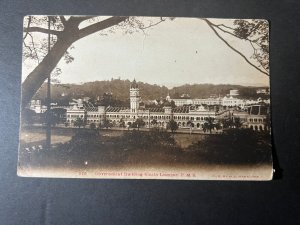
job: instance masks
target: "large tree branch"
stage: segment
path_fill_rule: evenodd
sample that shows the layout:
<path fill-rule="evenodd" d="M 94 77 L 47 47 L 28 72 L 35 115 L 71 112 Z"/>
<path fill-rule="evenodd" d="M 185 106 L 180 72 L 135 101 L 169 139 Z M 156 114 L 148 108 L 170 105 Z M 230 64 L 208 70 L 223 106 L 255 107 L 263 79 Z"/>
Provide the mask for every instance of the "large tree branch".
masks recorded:
<path fill-rule="evenodd" d="M 28 18 L 27 28 L 29 28 L 31 23 L 32 18 L 31 17 L 30 15 Z M 25 40 L 28 34 L 28 32 L 26 32 L 24 36 L 23 40 Z M 24 43 L 25 43 L 25 42 L 24 41 Z"/>
<path fill-rule="evenodd" d="M 253 49 L 254 53 L 254 55 L 253 53 L 254 57 L 258 58 L 258 55 L 257 50 L 254 46 L 252 42 L 250 40 L 250 43 Z M 266 70 L 264 67 L 263 62 L 262 64 L 261 60 L 257 60 L 261 66 L 262 68 Z"/>
<path fill-rule="evenodd" d="M 36 49 L 32 35 L 29 33 L 27 34 L 30 36 L 32 45 L 33 46 L 33 50 L 35 54 L 36 60 L 37 58 L 38 63 L 40 63 L 40 61 L 37 53 L 37 49 Z"/>
<path fill-rule="evenodd" d="M 62 33 L 62 31 L 50 30 L 45 28 L 37 27 L 26 27 L 25 29 L 24 27 L 24 32 L 28 33 L 31 32 L 38 32 L 47 34 L 51 33 L 50 34 L 58 36 Z"/>
<path fill-rule="evenodd" d="M 64 31 L 58 31 L 59 35 L 60 35 L 56 42 L 50 51 L 33 71 L 29 74 L 25 80 L 22 85 L 22 109 L 28 104 L 30 100 L 37 91 L 48 77 L 67 50 L 71 45 L 71 44 L 80 39 L 93 33 L 107 28 L 118 24 L 124 21 L 129 17 L 112 17 L 79 30 L 78 25 L 83 21 L 93 17 L 70 17 L 67 21 Z M 42 31 L 46 33 L 50 32 L 44 28 L 38 29 L 31 27 L 31 32 L 33 32 L 32 30 L 38 31 Z"/>
<path fill-rule="evenodd" d="M 266 72 L 262 70 L 247 59 L 247 57 L 242 53 L 229 44 L 216 30 L 214 27 L 214 24 L 212 23 L 207 19 L 201 19 L 204 20 L 213 31 L 219 39 L 223 41 L 228 47 L 238 54 L 250 65 L 262 73 L 268 76 L 269 76 L 269 73 Z"/>
<path fill-rule="evenodd" d="M 23 109 L 26 105 L 41 86 L 45 80 L 49 77 L 49 75 L 53 70 L 59 61 L 63 56 L 72 43 L 72 39 L 70 38 L 71 39 L 66 38 L 65 40 L 61 40 L 59 39 L 54 45 L 50 51 L 33 71 L 29 74 L 25 80 L 22 85 L 22 107 Z"/>
<path fill-rule="evenodd" d="M 227 26 L 223 24 L 217 24 L 219 25 L 215 25 L 219 27 L 224 27 L 231 30 L 234 30 L 234 28 Z"/>
<path fill-rule="evenodd" d="M 71 16 L 66 22 L 66 27 L 70 25 L 72 26 L 76 26 L 78 29 L 78 25 L 82 22 L 89 19 L 93 18 L 95 16 Z"/>
<path fill-rule="evenodd" d="M 215 27 L 221 31 L 235 37 L 241 39 L 239 36 L 226 30 L 222 28 L 221 27 L 221 26 L 216 25 L 212 23 L 210 24 Z M 245 40 L 250 41 L 247 37 Z"/>
<path fill-rule="evenodd" d="M 107 28 L 118 24 L 124 21 L 130 17 L 111 17 L 107 19 L 96 23 L 81 29 L 80 31 L 79 29 L 78 39 L 80 39 L 91 34 L 101 30 L 103 30 Z"/>
<path fill-rule="evenodd" d="M 147 29 L 157 25 L 165 21 L 165 20 L 167 20 L 162 17 L 159 18 L 161 19 L 157 22 L 152 24 L 150 24 L 147 26 L 138 27 L 142 30 Z"/>
<path fill-rule="evenodd" d="M 234 30 L 234 29 L 224 25 L 223 24 L 217 25 L 211 22 L 210 23 L 211 25 L 223 32 L 240 39 L 243 39 L 249 42 L 252 47 L 253 51 L 253 56 L 257 58 L 258 54 L 257 55 L 257 50 L 254 46 L 254 44 L 258 45 L 259 48 L 259 45 L 255 42 L 254 42 L 248 38 L 242 38 L 235 34 L 220 27 L 222 27 L 222 26 L 232 30 Z M 263 68 L 266 73 L 267 71 L 264 67 L 261 61 L 259 60 L 257 60 L 261 67 L 262 68 Z"/>
<path fill-rule="evenodd" d="M 67 21 L 65 17 L 63 16 L 59 16 L 59 17 L 61 21 L 64 26 L 65 27 L 67 23 Z"/>

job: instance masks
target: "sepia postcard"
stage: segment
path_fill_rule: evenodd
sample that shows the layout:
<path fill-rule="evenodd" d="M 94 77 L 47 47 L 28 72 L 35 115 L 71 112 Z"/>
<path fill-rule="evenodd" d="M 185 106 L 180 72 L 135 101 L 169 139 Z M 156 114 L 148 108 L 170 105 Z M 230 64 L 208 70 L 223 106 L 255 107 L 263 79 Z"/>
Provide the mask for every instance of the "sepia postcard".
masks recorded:
<path fill-rule="evenodd" d="M 49 16 L 33 15 L 24 17 L 22 75 L 22 95 L 19 150 L 17 172 L 19 176 L 29 177 L 125 179 L 225 180 L 271 180 L 273 175 L 270 110 L 269 59 L 269 22 L 262 19 L 229 19 L 161 17 L 109 16 Z"/>

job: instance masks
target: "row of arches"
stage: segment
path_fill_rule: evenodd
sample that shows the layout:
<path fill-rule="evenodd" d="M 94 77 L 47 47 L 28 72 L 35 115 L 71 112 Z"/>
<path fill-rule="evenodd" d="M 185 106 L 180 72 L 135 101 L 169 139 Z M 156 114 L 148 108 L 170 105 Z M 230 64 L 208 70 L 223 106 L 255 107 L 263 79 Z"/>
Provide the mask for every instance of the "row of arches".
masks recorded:
<path fill-rule="evenodd" d="M 192 127 L 201 128 L 201 124 L 199 123 L 194 123 L 188 124 L 185 122 L 179 122 L 177 123 L 178 127 Z"/>
<path fill-rule="evenodd" d="M 267 127 L 263 125 L 250 125 L 249 128 L 255 131 L 264 131 L 268 130 L 268 127 Z"/>

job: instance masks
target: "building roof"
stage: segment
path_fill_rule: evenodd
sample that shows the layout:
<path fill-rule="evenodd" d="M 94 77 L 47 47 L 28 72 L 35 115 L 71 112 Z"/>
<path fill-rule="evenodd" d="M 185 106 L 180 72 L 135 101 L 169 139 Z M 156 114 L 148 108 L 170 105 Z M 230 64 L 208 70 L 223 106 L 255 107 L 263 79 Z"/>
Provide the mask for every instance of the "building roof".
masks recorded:
<path fill-rule="evenodd" d="M 149 110 L 151 112 L 164 112 L 164 109 L 160 107 L 156 108 L 147 108 L 147 110 Z"/>
<path fill-rule="evenodd" d="M 127 110 L 130 108 L 126 107 L 107 107 L 106 110 L 106 112 L 120 112 L 122 110 Z"/>
<path fill-rule="evenodd" d="M 181 106 L 183 107 L 177 107 L 173 109 L 173 112 L 176 113 L 189 113 L 189 107 Z"/>
<path fill-rule="evenodd" d="M 86 111 L 89 112 L 97 112 L 98 111 L 98 107 L 85 107 Z"/>

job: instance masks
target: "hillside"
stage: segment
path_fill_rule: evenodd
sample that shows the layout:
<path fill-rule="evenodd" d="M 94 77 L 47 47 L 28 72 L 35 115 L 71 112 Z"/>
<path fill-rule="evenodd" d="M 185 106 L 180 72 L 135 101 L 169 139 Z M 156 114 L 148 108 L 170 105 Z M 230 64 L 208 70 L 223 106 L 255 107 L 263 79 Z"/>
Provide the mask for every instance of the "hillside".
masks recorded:
<path fill-rule="evenodd" d="M 187 84 L 169 89 L 165 86 L 161 86 L 140 82 L 138 82 L 140 90 L 140 94 L 143 100 L 149 100 L 165 98 L 169 92 L 171 98 L 177 98 L 184 94 L 188 94 L 192 98 L 206 98 L 212 95 L 217 95 L 224 96 L 229 93 L 229 90 L 234 89 L 238 89 L 241 97 L 249 98 L 253 98 L 257 97 L 256 90 L 259 87 L 249 87 L 237 85 L 228 85 L 220 84 L 222 85 L 204 84 Z M 104 93 L 108 92 L 113 94 L 113 98 L 122 101 L 127 102 L 129 99 L 129 95 L 130 81 L 128 80 L 113 79 L 109 81 L 97 81 L 80 84 L 52 84 L 51 94 L 53 102 L 66 103 L 74 98 L 90 97 L 91 99 L 95 100 L 102 97 Z M 33 98 L 44 100 L 46 96 L 46 85 L 44 84 Z"/>

